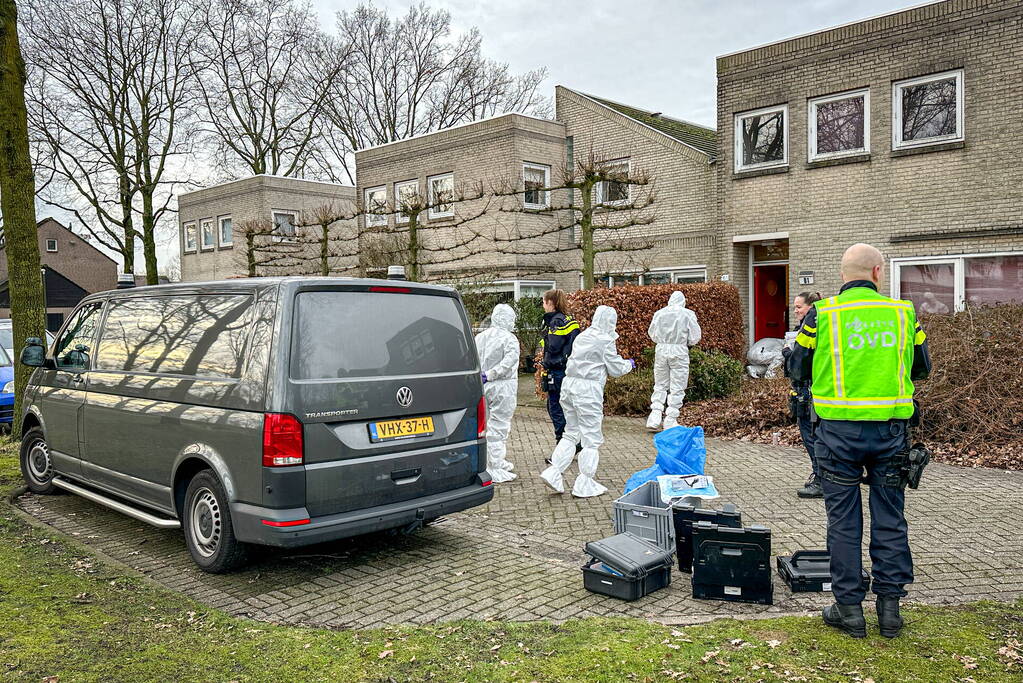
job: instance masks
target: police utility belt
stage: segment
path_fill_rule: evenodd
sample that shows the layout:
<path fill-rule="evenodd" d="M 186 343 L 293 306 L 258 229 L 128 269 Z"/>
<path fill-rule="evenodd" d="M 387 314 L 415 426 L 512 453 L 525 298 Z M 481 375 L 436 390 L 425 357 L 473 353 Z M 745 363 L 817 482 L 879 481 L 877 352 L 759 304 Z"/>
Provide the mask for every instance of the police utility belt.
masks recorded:
<path fill-rule="evenodd" d="M 922 443 L 917 442 L 910 446 L 911 440 L 911 428 L 920 425 L 920 412 L 918 403 L 913 417 L 907 421 L 907 432 L 904 447 L 891 458 L 884 482 L 884 486 L 904 490 L 907 486 L 914 490 L 918 488 L 924 470 L 931 458 L 931 454 Z M 846 486 L 857 486 L 862 483 L 869 483 L 868 477 L 852 478 L 839 476 L 822 468 L 818 476 L 836 484 Z M 814 412 L 813 417 L 815 425 L 819 419 Z"/>

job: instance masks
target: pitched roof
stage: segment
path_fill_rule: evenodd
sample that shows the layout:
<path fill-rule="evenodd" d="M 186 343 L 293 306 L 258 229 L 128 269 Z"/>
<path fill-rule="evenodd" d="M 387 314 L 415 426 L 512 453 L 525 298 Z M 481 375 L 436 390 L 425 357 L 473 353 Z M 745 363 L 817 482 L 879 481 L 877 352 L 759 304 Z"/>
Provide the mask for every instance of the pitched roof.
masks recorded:
<path fill-rule="evenodd" d="M 712 159 L 716 157 L 717 145 L 717 133 L 714 129 L 664 115 L 647 111 L 634 107 L 584 93 L 577 93 L 585 97 L 656 130 L 667 136 L 702 152 Z"/>

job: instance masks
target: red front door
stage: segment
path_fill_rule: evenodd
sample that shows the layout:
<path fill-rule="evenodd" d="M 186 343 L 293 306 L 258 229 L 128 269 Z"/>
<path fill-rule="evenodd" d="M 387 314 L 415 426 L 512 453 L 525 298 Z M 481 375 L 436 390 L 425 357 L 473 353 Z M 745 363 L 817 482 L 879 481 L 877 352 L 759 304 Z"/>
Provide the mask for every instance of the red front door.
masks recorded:
<path fill-rule="evenodd" d="M 788 296 L 787 287 L 787 265 L 763 265 L 754 267 L 754 342 L 766 338 L 783 338 L 787 329 Z"/>

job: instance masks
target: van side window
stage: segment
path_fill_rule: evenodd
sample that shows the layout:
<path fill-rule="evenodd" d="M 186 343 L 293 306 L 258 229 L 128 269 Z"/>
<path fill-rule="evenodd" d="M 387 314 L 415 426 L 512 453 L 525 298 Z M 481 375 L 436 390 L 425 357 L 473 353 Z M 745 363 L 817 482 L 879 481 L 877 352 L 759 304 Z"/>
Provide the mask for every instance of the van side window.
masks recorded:
<path fill-rule="evenodd" d="M 57 368 L 65 369 L 86 370 L 89 366 L 89 360 L 95 340 L 95 334 L 100 315 L 101 304 L 89 304 L 76 311 L 69 320 L 64 330 L 55 343 L 53 349 L 53 355 Z M 85 347 L 84 353 L 76 348 L 80 345 Z"/>
<path fill-rule="evenodd" d="M 250 295 L 211 294 L 195 296 L 130 297 L 112 301 L 99 345 L 96 367 L 101 370 L 151 373 L 220 378 L 239 378 L 243 370 L 247 343 L 251 327 L 249 317 L 253 299 Z"/>

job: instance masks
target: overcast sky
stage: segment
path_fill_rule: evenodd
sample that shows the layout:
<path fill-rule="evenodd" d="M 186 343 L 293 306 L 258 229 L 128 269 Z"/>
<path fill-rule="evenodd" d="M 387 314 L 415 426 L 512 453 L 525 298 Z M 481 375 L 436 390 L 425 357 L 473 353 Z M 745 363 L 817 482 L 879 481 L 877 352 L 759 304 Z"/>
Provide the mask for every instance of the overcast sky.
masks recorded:
<path fill-rule="evenodd" d="M 704 0 L 429 0 L 428 6 L 449 10 L 456 31 L 476 26 L 481 30 L 485 55 L 508 64 L 518 73 L 546 65 L 550 74 L 545 90 L 552 96 L 554 85 L 563 85 L 599 96 L 706 125 L 715 126 L 715 56 L 921 4 L 920 0 Z M 312 0 L 325 27 L 332 26 L 335 14 L 358 3 L 345 0 Z M 393 16 L 403 14 L 410 4 L 407 0 L 375 0 Z"/>

